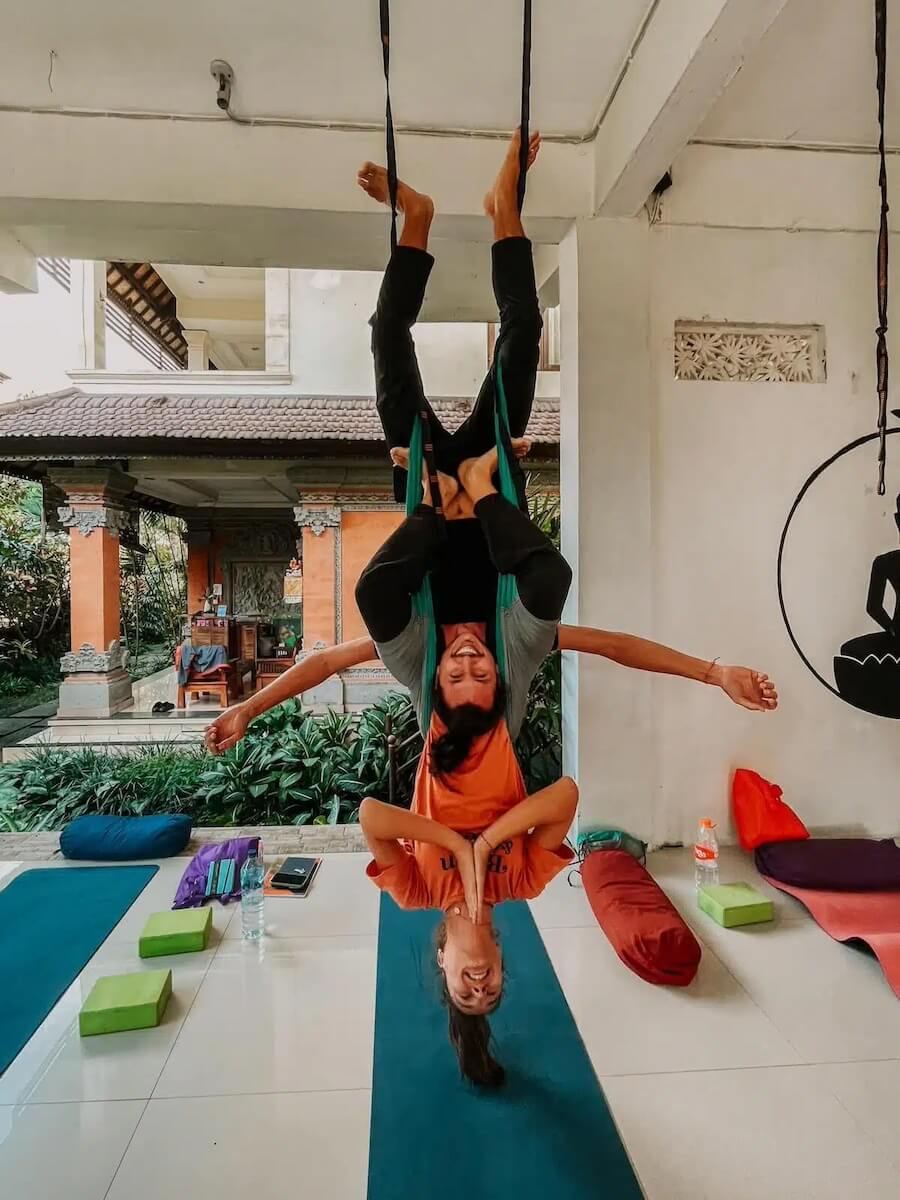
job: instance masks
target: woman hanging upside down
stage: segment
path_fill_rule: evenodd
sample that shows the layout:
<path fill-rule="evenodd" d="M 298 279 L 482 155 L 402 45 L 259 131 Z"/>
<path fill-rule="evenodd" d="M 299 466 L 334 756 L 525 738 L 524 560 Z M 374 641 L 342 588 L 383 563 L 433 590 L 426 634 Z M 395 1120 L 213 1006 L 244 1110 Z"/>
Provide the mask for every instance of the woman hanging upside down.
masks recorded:
<path fill-rule="evenodd" d="M 525 715 L 531 681 L 553 646 L 602 656 L 628 667 L 685 677 L 720 687 L 735 703 L 759 712 L 777 707 L 776 689 L 764 674 L 694 658 L 630 635 L 559 625 L 572 573 L 554 545 L 494 486 L 498 460 L 494 420 L 496 371 L 502 369 L 513 455 L 524 455 L 538 363 L 541 325 L 531 254 L 517 211 L 518 140 L 515 136 L 484 206 L 494 225 L 493 281 L 501 318 L 494 363 L 468 419 L 452 434 L 444 430 L 425 400 L 410 330 L 419 313 L 432 260 L 426 249 L 434 203 L 401 183 L 397 195 L 405 227 L 385 274 L 372 327 L 378 409 L 397 472 L 406 465 L 412 427 L 425 408 L 438 471 L 444 522 L 433 507 L 430 481 L 424 480 L 422 502 L 381 548 L 360 577 L 355 595 L 371 637 L 312 653 L 260 692 L 225 712 L 206 732 L 207 746 L 216 754 L 238 743 L 253 718 L 345 669 L 377 656 L 410 692 L 426 742 L 417 775 L 411 812 L 367 798 L 360 809 L 361 824 L 374 857 L 367 874 L 403 907 L 437 907 L 445 913 L 436 948 L 452 1039 L 464 1076 L 479 1084 L 497 1085 L 504 1073 L 491 1054 L 487 1016 L 501 1002 L 503 957 L 491 923 L 492 906 L 504 900 L 534 898 L 572 858 L 564 842 L 577 806 L 577 786 L 566 778 L 529 798 L 512 745 Z M 359 183 L 376 201 L 388 202 L 385 170 L 368 162 L 359 172 Z M 430 579 L 434 617 L 417 612 L 415 599 L 426 577 Z M 511 601 L 497 614 L 498 579 L 502 574 L 516 581 Z M 431 634 L 438 635 L 433 678 L 427 678 Z M 516 491 L 524 499 L 523 475 L 514 464 Z M 529 166 L 541 145 L 537 134 L 529 145 Z"/>

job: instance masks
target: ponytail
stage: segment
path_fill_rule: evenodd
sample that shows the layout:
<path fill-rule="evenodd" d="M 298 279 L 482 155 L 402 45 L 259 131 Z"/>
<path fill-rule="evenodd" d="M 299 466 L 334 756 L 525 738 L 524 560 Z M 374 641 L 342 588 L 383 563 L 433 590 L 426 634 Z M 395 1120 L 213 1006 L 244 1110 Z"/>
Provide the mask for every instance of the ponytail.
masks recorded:
<path fill-rule="evenodd" d="M 461 1077 L 476 1086 L 486 1088 L 498 1088 L 504 1084 L 506 1077 L 505 1069 L 491 1054 L 491 1032 L 489 1022 L 485 1016 L 465 1013 L 458 1009 L 452 1001 L 443 971 L 440 971 L 442 999 L 448 1014 L 448 1035 L 458 1059 Z M 445 922 L 441 922 L 437 932 L 436 942 L 439 949 L 443 948 L 446 942 L 447 931 Z"/>

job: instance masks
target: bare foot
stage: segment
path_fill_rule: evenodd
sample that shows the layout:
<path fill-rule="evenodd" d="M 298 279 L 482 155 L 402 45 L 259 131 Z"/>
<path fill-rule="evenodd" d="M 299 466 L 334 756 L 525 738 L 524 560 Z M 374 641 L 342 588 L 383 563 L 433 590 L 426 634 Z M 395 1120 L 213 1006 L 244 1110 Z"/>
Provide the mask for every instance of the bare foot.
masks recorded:
<path fill-rule="evenodd" d="M 499 460 L 497 448 L 493 446 L 489 451 L 478 457 L 465 460 L 459 466 L 459 479 L 465 491 L 473 501 L 494 490 L 492 480 L 499 467 Z M 517 459 L 525 458 L 532 447 L 528 438 L 518 438 L 511 441 L 513 451 Z"/>
<path fill-rule="evenodd" d="M 442 508 L 447 519 L 455 519 L 458 498 L 460 491 L 460 485 L 458 480 L 438 470 L 438 482 L 441 498 Z M 390 451 L 390 456 L 393 464 L 405 470 L 409 469 L 409 450 L 405 447 L 393 447 Z M 422 473 L 423 495 L 423 502 L 429 506 L 432 502 L 430 484 L 428 477 L 426 465 L 423 461 Z"/>
<path fill-rule="evenodd" d="M 504 159 L 493 185 L 484 198 L 484 212 L 493 219 L 498 207 L 505 203 L 516 205 L 519 173 L 519 162 L 520 130 L 517 129 L 512 136 Z M 533 165 L 541 146 L 541 136 L 538 131 L 530 135 L 526 170 Z"/>
<path fill-rule="evenodd" d="M 388 205 L 390 200 L 387 170 L 383 167 L 367 160 L 359 169 L 357 175 L 357 183 L 370 197 L 380 203 Z M 433 216 L 434 204 L 431 197 L 416 191 L 402 181 L 398 181 L 397 192 L 397 208 L 404 216 L 429 217 Z"/>

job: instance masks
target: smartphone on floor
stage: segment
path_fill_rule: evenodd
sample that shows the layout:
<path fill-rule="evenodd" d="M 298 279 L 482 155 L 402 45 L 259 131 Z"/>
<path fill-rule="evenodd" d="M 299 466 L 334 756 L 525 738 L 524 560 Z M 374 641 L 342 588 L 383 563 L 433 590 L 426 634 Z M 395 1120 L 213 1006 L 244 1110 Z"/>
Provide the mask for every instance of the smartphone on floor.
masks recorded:
<path fill-rule="evenodd" d="M 270 883 L 271 887 L 288 891 L 294 896 L 305 897 L 309 890 L 321 864 L 321 858 L 312 858 L 289 856 L 272 877 Z"/>

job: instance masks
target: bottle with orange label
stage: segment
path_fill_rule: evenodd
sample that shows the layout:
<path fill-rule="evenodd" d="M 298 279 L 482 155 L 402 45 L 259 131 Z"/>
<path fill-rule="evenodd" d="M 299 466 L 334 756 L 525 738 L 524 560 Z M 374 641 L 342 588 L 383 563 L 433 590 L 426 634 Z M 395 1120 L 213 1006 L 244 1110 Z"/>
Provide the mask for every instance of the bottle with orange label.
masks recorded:
<path fill-rule="evenodd" d="M 697 889 L 706 885 L 717 885 L 719 881 L 719 858 L 718 845 L 715 830 L 716 824 L 712 819 L 705 818 L 700 821 L 697 841 L 694 846 L 695 876 L 695 882 Z"/>

